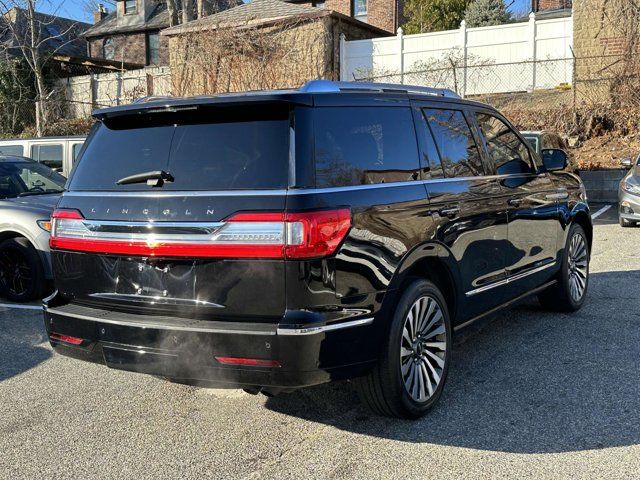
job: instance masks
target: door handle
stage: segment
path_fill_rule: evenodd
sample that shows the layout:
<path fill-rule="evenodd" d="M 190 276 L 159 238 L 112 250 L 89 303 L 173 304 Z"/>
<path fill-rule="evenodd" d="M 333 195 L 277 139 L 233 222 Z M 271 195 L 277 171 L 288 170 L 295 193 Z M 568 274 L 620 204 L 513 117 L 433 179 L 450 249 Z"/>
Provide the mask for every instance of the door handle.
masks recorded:
<path fill-rule="evenodd" d="M 509 206 L 516 207 L 520 206 L 523 202 L 523 199 L 521 198 L 512 198 L 507 201 L 507 203 Z"/>
<path fill-rule="evenodd" d="M 451 218 L 456 216 L 460 211 L 460 207 L 455 206 L 457 207 L 451 207 L 442 209 L 437 212 L 442 216 L 448 217 Z"/>

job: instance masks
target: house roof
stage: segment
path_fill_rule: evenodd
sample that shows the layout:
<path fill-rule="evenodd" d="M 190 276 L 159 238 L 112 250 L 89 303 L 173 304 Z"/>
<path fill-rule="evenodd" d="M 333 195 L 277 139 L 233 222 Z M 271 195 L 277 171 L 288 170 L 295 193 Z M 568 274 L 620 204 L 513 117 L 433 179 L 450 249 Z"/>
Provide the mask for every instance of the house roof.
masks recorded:
<path fill-rule="evenodd" d="M 68 56 L 86 56 L 86 42 L 80 38 L 80 32 L 90 25 L 89 24 L 75 20 L 53 15 L 35 12 L 35 18 L 40 30 L 40 38 L 43 42 L 42 50 Z M 11 55 L 21 55 L 18 46 L 27 39 L 29 31 L 27 24 L 27 12 L 23 9 L 16 7 L 0 17 L 0 43 L 6 46 Z M 15 33 L 23 38 L 17 39 Z M 9 24 L 13 25 L 12 29 Z"/>
<path fill-rule="evenodd" d="M 82 36 L 86 38 L 95 37 L 99 37 L 107 35 L 140 31 L 157 30 L 163 29 L 169 26 L 169 15 L 167 9 L 166 3 L 162 2 L 158 2 L 153 10 L 143 25 L 118 25 L 116 11 L 110 12 L 106 17 L 83 32 Z"/>
<path fill-rule="evenodd" d="M 274 20 L 292 17 L 309 16 L 323 16 L 332 12 L 309 6 L 286 2 L 279 0 L 252 0 L 251 2 L 181 25 L 175 26 L 163 31 L 163 34 L 169 35 L 210 28 L 216 28 L 220 26 L 227 27 L 251 23 L 262 23 L 266 21 Z"/>

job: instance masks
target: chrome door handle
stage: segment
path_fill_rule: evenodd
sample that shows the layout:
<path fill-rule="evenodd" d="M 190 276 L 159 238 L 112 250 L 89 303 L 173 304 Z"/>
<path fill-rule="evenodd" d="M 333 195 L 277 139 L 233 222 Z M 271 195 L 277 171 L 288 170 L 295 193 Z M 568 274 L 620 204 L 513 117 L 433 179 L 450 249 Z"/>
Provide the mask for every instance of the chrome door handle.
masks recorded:
<path fill-rule="evenodd" d="M 548 200 L 564 200 L 568 198 L 570 194 L 566 191 L 560 191 L 557 193 L 552 194 L 548 194 L 544 197 Z"/>
<path fill-rule="evenodd" d="M 451 207 L 449 208 L 445 208 L 438 211 L 438 212 L 441 216 L 450 217 L 448 218 L 455 217 L 460 212 L 460 208 L 458 207 Z"/>

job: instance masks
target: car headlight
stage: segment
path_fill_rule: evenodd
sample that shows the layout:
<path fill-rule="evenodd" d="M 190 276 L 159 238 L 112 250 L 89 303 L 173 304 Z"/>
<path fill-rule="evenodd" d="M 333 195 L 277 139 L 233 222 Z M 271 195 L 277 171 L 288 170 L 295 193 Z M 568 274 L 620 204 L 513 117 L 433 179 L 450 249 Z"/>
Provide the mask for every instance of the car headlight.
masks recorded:
<path fill-rule="evenodd" d="M 628 181 L 629 180 L 624 180 L 622 184 L 622 188 L 627 192 L 636 195 L 640 195 L 640 185 L 635 184 Z"/>
<path fill-rule="evenodd" d="M 37 225 L 42 229 L 48 232 L 51 232 L 51 226 L 52 226 L 50 218 L 45 220 L 37 220 Z"/>

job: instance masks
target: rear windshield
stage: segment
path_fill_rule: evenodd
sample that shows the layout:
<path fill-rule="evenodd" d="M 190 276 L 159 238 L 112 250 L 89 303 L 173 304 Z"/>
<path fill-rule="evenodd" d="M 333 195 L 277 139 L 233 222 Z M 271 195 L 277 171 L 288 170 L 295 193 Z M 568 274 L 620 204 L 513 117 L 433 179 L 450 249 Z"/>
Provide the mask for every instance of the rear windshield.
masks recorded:
<path fill-rule="evenodd" d="M 272 105 L 268 107 L 236 107 L 196 108 L 170 113 L 165 112 L 131 115 L 103 121 L 91 137 L 70 181 L 69 190 L 148 190 L 156 188 L 164 190 L 195 190 L 268 189 L 285 187 L 288 181 L 289 147 L 289 112 L 286 106 Z M 126 185 L 116 185 L 118 180 L 131 175 L 162 170 L 170 174 L 175 179 L 159 187 L 148 186 L 145 182 Z"/>

